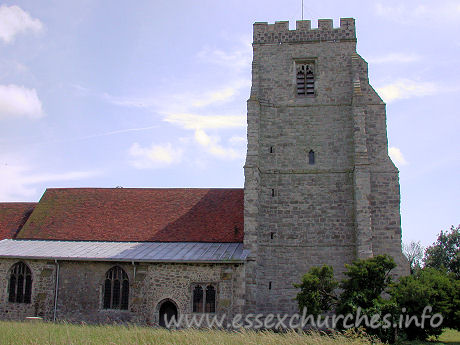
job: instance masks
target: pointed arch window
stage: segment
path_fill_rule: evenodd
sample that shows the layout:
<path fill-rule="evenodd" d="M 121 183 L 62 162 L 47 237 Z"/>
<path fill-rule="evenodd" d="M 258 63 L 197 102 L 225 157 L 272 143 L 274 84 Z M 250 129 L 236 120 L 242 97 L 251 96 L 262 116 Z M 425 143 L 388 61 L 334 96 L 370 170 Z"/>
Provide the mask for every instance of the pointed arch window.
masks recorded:
<path fill-rule="evenodd" d="M 193 294 L 193 312 L 199 313 L 203 312 L 203 288 L 200 286 L 198 285 L 194 287 Z"/>
<path fill-rule="evenodd" d="M 10 275 L 9 284 L 9 302 L 18 303 L 31 303 L 32 281 L 32 276 L 30 268 L 23 262 L 19 262 L 12 266 Z"/>
<path fill-rule="evenodd" d="M 309 153 L 309 164 L 311 165 L 315 164 L 315 152 L 312 150 L 310 150 Z"/>
<path fill-rule="evenodd" d="M 216 313 L 216 287 L 212 284 L 205 284 L 203 285 L 195 285 L 193 288 L 193 312 L 196 313 Z"/>
<path fill-rule="evenodd" d="M 298 63 L 296 66 L 296 77 L 297 95 L 303 95 L 314 96 L 315 92 L 315 78 L 313 64 L 309 63 Z"/>
<path fill-rule="evenodd" d="M 215 313 L 216 299 L 216 292 L 215 288 L 211 285 L 208 285 L 206 289 L 206 293 L 205 312 L 208 313 Z"/>
<path fill-rule="evenodd" d="M 104 286 L 103 309 L 116 309 L 127 310 L 129 302 L 129 281 L 128 276 L 124 270 L 118 266 L 113 267 L 106 273 L 106 277 L 104 282 Z"/>

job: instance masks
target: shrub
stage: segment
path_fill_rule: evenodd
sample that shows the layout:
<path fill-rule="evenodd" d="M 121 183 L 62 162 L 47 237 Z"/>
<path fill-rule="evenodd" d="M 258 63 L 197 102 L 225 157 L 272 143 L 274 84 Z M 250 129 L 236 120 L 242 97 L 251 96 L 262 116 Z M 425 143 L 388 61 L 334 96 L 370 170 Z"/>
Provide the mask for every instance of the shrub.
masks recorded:
<path fill-rule="evenodd" d="M 430 316 L 439 313 L 443 316 L 443 322 L 441 326 L 435 327 L 430 327 L 430 320 L 425 321 L 423 328 L 412 322 L 409 326 L 404 328 L 403 331 L 409 339 L 418 339 L 423 340 L 431 335 L 436 337 L 442 333 L 442 328 L 447 327 L 456 328 L 460 327 L 459 320 L 460 315 L 458 311 L 460 307 L 459 289 L 460 285 L 453 277 L 442 271 L 431 268 L 425 268 L 410 276 L 402 277 L 399 283 L 394 285 L 390 291 L 392 298 L 401 310 L 405 308 L 404 314 L 418 316 L 420 321 L 425 307 L 431 306 L 433 310 L 429 311 Z"/>

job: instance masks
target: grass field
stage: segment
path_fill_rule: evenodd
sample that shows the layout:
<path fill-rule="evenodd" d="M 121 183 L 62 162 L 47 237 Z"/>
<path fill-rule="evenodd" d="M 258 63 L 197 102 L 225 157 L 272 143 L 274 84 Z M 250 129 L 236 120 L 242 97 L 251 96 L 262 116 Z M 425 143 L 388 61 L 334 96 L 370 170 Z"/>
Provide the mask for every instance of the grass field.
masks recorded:
<path fill-rule="evenodd" d="M 104 345 L 135 345 L 139 344 L 166 345 L 180 344 L 193 345 L 204 345 L 208 344 L 217 345 L 260 345 L 344 345 L 377 345 L 382 343 L 371 339 L 359 338 L 355 336 L 346 337 L 342 335 L 328 336 L 317 333 L 306 334 L 288 333 L 282 334 L 270 332 L 254 332 L 250 331 L 234 332 L 207 330 L 191 330 L 169 331 L 165 329 L 154 329 L 146 327 L 128 326 L 98 326 L 63 324 L 19 322 L 0 322 L 0 345 L 7 344 L 50 344 L 75 345 L 79 344 Z M 403 343 L 412 345 L 427 344 L 451 344 L 460 345 L 460 333 L 455 331 L 447 330 L 437 343 L 421 342 Z"/>

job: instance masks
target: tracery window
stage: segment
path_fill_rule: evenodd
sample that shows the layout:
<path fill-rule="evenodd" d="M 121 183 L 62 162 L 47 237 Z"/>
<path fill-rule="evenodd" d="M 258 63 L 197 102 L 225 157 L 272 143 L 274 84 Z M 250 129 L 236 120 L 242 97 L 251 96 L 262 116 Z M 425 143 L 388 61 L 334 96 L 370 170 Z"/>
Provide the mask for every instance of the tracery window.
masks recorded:
<path fill-rule="evenodd" d="M 32 281 L 32 276 L 30 268 L 23 262 L 18 262 L 12 266 L 10 275 L 9 286 L 9 302 L 18 303 L 31 303 Z"/>
<path fill-rule="evenodd" d="M 296 77 L 297 95 L 306 95 L 313 96 L 315 93 L 315 78 L 313 64 L 307 63 L 297 63 L 296 66 Z"/>
<path fill-rule="evenodd" d="M 124 270 L 120 266 L 115 266 L 110 269 L 106 274 L 106 278 L 104 282 L 104 286 L 103 309 L 116 309 L 127 310 L 129 302 L 129 281 L 128 276 Z"/>
<path fill-rule="evenodd" d="M 216 313 L 216 289 L 214 285 L 210 284 L 205 284 L 203 285 L 195 285 L 193 288 L 193 313 L 201 313 L 203 312 L 208 313 Z"/>

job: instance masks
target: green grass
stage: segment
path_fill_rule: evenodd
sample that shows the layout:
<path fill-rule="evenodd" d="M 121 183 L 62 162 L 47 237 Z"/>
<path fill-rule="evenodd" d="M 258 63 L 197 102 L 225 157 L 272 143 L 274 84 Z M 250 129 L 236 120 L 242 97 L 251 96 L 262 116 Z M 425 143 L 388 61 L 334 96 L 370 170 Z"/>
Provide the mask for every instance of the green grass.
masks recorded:
<path fill-rule="evenodd" d="M 445 329 L 443 333 L 441 334 L 437 340 L 434 339 L 430 341 L 411 341 L 401 342 L 401 345 L 460 345 L 460 332 L 455 330 L 449 329 Z"/>
<path fill-rule="evenodd" d="M 317 333 L 305 334 L 298 334 L 294 332 L 283 333 L 243 331 L 239 332 L 231 332 L 212 330 L 196 330 L 192 329 L 175 331 L 169 331 L 165 329 L 154 329 L 146 327 L 130 326 L 98 326 L 65 324 L 14 322 L 0 322 L 0 344 L 53 344 L 74 345 L 78 344 L 105 345 L 132 345 L 136 344 L 163 345 L 185 344 L 190 345 L 204 345 L 208 344 L 217 345 L 259 345 L 361 345 L 382 344 L 370 339 L 355 337 L 346 337 L 342 335 L 328 336 Z"/>
<path fill-rule="evenodd" d="M 110 325 L 98 326 L 69 324 L 63 323 L 57 324 L 42 322 L 14 322 L 0 321 L 0 345 L 6 344 L 10 345 L 16 344 L 27 345 L 31 344 L 66 345 L 141 345 L 173 345 L 177 344 L 190 345 L 204 345 L 208 344 L 217 345 L 339 345 L 381 345 L 378 341 L 361 337 L 357 333 L 349 332 L 347 337 L 339 334 L 330 336 L 318 333 L 300 334 L 294 332 L 282 333 L 245 331 L 237 332 L 210 330 L 197 330 L 193 329 L 174 331 L 169 331 L 165 329 L 156 329 L 147 327 Z M 452 330 L 446 330 L 436 342 L 403 342 L 404 345 L 432 345 L 439 344 L 460 345 L 460 332 Z"/>

